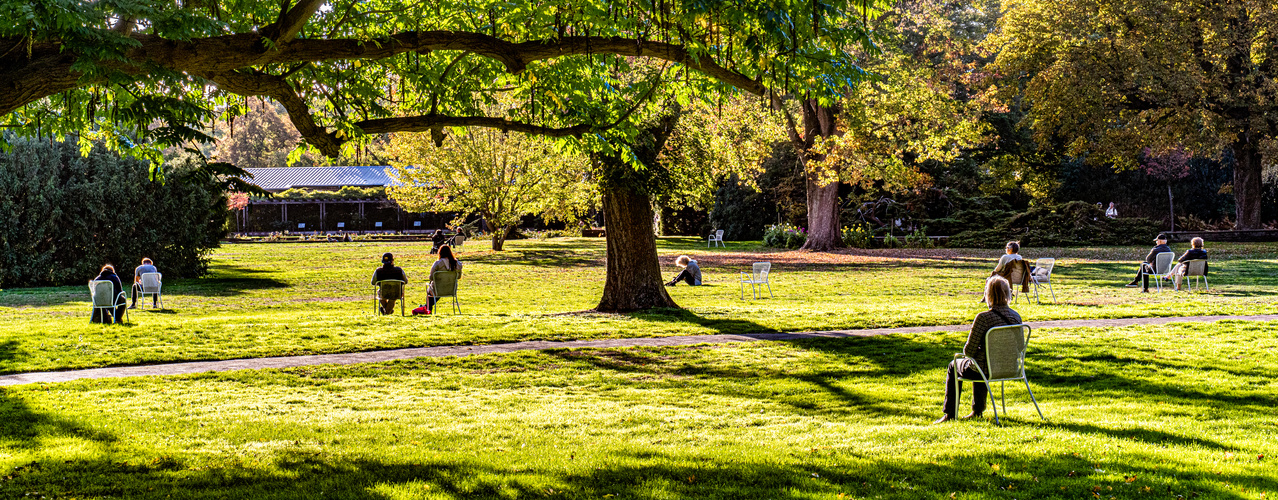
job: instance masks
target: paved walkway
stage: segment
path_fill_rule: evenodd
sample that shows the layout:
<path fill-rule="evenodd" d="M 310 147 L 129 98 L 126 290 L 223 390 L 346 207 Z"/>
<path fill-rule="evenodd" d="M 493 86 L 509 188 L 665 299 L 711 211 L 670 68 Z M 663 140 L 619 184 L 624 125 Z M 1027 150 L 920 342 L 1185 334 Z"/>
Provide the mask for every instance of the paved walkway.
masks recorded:
<path fill-rule="evenodd" d="M 0 376 L 0 386 L 61 382 L 72 380 L 184 374 L 270 368 L 286 368 L 327 364 L 343 365 L 429 357 L 462 356 L 530 350 L 656 346 L 682 346 L 709 343 L 780 341 L 815 338 L 865 337 L 892 334 L 967 330 L 971 325 L 956 325 L 786 333 L 703 335 L 570 341 L 562 342 L 536 341 L 474 346 L 447 346 L 397 349 L 352 353 L 190 362 L 52 372 L 37 372 Z M 1157 325 L 1175 322 L 1214 322 L 1219 320 L 1278 321 L 1278 314 L 1268 315 L 1163 317 L 1045 321 L 1029 323 L 1034 328 L 1117 327 L 1135 325 Z"/>

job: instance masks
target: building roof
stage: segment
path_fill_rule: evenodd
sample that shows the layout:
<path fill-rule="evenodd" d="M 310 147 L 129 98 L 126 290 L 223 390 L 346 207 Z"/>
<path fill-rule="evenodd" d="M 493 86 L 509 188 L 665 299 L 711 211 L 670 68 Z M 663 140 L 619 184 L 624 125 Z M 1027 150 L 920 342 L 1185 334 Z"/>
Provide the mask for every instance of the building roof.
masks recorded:
<path fill-rule="evenodd" d="M 253 177 L 250 182 L 268 191 L 275 192 L 296 188 L 337 189 L 345 186 L 362 187 L 385 187 L 396 183 L 386 172 L 387 166 L 333 166 L 331 167 L 293 167 L 271 168 L 245 168 Z"/>

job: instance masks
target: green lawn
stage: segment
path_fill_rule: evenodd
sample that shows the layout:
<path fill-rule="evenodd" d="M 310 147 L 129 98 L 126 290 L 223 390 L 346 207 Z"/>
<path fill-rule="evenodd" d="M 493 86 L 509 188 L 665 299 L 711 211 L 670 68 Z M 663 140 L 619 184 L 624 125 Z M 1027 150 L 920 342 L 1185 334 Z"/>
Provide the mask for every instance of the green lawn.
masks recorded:
<path fill-rule="evenodd" d="M 1039 329 L 1031 343 L 1028 372 L 1049 423 L 1040 422 L 1023 388 L 1009 385 L 1006 427 L 980 421 L 929 425 L 939 414 L 944 366 L 966 337 L 960 332 L 687 347 L 562 350 L 358 365 L 44 384 L 0 388 L 0 498 L 748 498 L 990 498 L 1271 498 L 1278 493 L 1276 390 L 1278 323 L 1227 322 L 1099 329 Z M 560 314 L 592 308 L 602 282 L 602 240 L 516 241 L 502 254 L 464 249 L 463 314 L 423 318 L 373 317 L 366 281 L 381 252 L 394 251 L 414 280 L 430 265 L 426 244 L 228 244 L 214 255 L 210 277 L 166 282 L 167 312 L 136 311 L 130 327 L 89 325 L 84 287 L 7 290 L 0 294 L 0 372 L 183 360 L 231 358 L 449 344 L 967 323 L 978 310 L 980 284 L 998 253 L 972 250 L 851 251 L 841 254 L 765 253 L 749 242 L 709 251 L 695 239 L 663 238 L 659 243 L 668 275 L 675 255 L 689 253 L 700 259 L 710 288 L 675 287 L 671 294 L 688 310 L 632 315 Z M 1057 256 L 1057 304 L 1016 306 L 1026 320 L 1275 312 L 1278 257 L 1268 245 L 1213 245 L 1213 292 L 1148 294 L 1121 287 L 1143 248 L 1025 250 L 1026 257 Z M 759 259 L 775 262 L 775 299 L 740 300 L 735 274 Z"/>
<path fill-rule="evenodd" d="M 6 290 L 0 293 L 0 373 L 160 362 L 357 351 L 411 346 L 699 334 L 818 330 L 967 323 L 980 308 L 976 299 L 998 252 L 986 250 L 893 250 L 851 251 L 841 254 L 760 251 L 757 242 L 730 242 L 727 249 L 708 249 L 694 238 L 661 238 L 659 243 L 666 274 L 674 276 L 673 257 L 685 252 L 700 260 L 708 288 L 674 287 L 670 293 L 686 309 L 634 315 L 561 314 L 591 309 L 597 301 L 603 282 L 603 240 L 569 238 L 508 242 L 508 252 L 480 251 L 486 242 L 473 242 L 460 252 L 467 263 L 461 289 L 464 314 L 417 318 L 371 316 L 369 277 L 384 250 L 395 252 L 414 284 L 409 288 L 410 302 L 425 302 L 421 280 L 433 259 L 427 243 L 231 244 L 215 251 L 208 277 L 165 282 L 167 311 L 133 311 L 133 325 L 112 328 L 88 323 L 88 294 L 84 286 Z M 1056 256 L 1057 304 L 1017 306 L 1027 320 L 1277 312 L 1278 255 L 1272 245 L 1211 245 L 1213 292 L 1204 294 L 1168 293 L 1143 295 L 1119 285 L 1129 279 L 1144 248 L 1025 249 L 1025 257 Z M 759 259 L 774 262 L 774 299 L 741 300 L 737 274 Z"/>
<path fill-rule="evenodd" d="M 944 364 L 963 342 L 963 334 L 920 334 L 741 345 L 530 352 L 365 365 L 81 382 L 6 388 L 0 394 L 0 498 L 649 498 L 776 498 L 780 499 L 901 498 L 1022 499 L 1033 498 L 1271 498 L 1278 493 L 1276 390 L 1273 374 L 1278 368 L 1274 323 L 1225 322 L 1111 329 L 1039 330 L 1030 348 L 1029 376 L 1050 423 L 1040 423 L 1023 388 L 1009 385 L 1005 428 L 978 421 L 928 425 L 938 415 Z"/>

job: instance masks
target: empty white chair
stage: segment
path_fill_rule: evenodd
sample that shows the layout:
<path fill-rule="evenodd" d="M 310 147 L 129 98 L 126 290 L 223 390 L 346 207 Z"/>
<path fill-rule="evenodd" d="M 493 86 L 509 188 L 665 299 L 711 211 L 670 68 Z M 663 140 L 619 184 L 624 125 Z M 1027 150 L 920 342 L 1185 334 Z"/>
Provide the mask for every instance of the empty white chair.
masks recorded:
<path fill-rule="evenodd" d="M 116 314 L 119 310 L 124 309 L 124 317 L 127 321 L 128 316 L 127 309 L 122 307 L 125 303 L 125 295 L 122 289 L 118 294 L 114 293 L 114 287 L 112 281 L 102 280 L 91 280 L 88 285 L 91 295 L 92 313 L 101 313 L 102 323 L 107 323 L 107 317 L 110 316 L 112 322 L 119 322 L 119 318 L 116 318 Z"/>
<path fill-rule="evenodd" d="M 145 299 L 149 296 L 153 296 L 153 303 L 158 301 L 158 307 L 163 309 L 163 300 L 161 292 L 162 278 L 162 273 L 144 273 L 141 277 L 141 288 L 140 293 L 142 301 L 142 308 L 145 309 Z"/>
<path fill-rule="evenodd" d="M 707 246 L 709 248 L 712 244 L 716 244 L 721 247 L 726 247 L 722 239 L 724 231 L 720 229 L 712 232 L 709 236 Z"/>
<path fill-rule="evenodd" d="M 771 264 L 770 262 L 757 262 L 753 264 L 751 273 L 742 272 L 741 289 L 741 297 L 744 298 L 744 284 L 751 284 L 753 298 L 757 298 L 763 286 L 767 286 L 770 298 L 774 298 L 770 288 L 769 276 Z"/>
<path fill-rule="evenodd" d="M 976 361 L 963 353 L 954 354 L 956 359 L 969 359 L 983 378 L 975 380 L 956 376 L 955 384 L 964 381 L 985 383 L 989 392 L 995 415 L 995 423 L 1001 425 L 998 416 L 998 401 L 994 401 L 991 383 L 996 381 L 1000 382 L 1000 396 L 1006 416 L 1004 381 L 1022 380 L 1041 418 L 1046 421 L 1030 388 L 1024 369 L 1024 359 L 1031 333 L 1031 328 L 1024 324 L 991 327 L 986 333 L 985 342 L 986 365 L 989 370 L 987 375 Z M 957 386 L 954 394 L 958 394 Z"/>
<path fill-rule="evenodd" d="M 1045 286 L 1049 289 L 1053 302 L 1056 302 L 1051 284 L 1051 274 L 1054 267 L 1055 258 L 1038 258 L 1035 263 L 1035 268 L 1030 276 L 1032 282 L 1034 286 L 1035 298 L 1041 304 L 1039 297 L 1039 286 Z"/>

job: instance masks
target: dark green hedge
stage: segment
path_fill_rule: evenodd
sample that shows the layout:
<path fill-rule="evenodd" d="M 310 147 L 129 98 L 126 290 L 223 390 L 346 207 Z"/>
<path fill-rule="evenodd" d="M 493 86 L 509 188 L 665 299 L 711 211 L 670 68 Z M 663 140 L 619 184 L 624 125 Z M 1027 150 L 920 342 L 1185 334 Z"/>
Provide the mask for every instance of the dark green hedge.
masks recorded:
<path fill-rule="evenodd" d="M 1058 205 L 1034 207 L 1024 212 L 1014 213 L 1000 209 L 955 214 L 954 226 L 969 228 L 950 237 L 946 246 L 965 248 L 1002 248 L 1008 241 L 1015 240 L 1026 246 L 1145 245 L 1158 233 L 1158 224 L 1148 219 L 1138 218 L 1121 218 L 1111 219 L 1105 216 L 1103 210 L 1094 204 L 1077 201 Z"/>
<path fill-rule="evenodd" d="M 0 226 L 0 287 L 87 283 L 104 263 L 113 263 L 122 276 L 130 274 L 142 257 L 151 257 L 166 277 L 194 277 L 206 272 L 207 254 L 224 234 L 227 207 L 224 190 L 213 176 L 199 174 L 204 163 L 190 159 L 166 163 L 163 168 L 164 182 L 152 181 L 149 164 L 132 158 L 124 158 L 99 146 L 83 157 L 74 141 L 27 140 L 9 139 L 10 149 L 0 153 L 0 220 L 6 221 Z"/>

